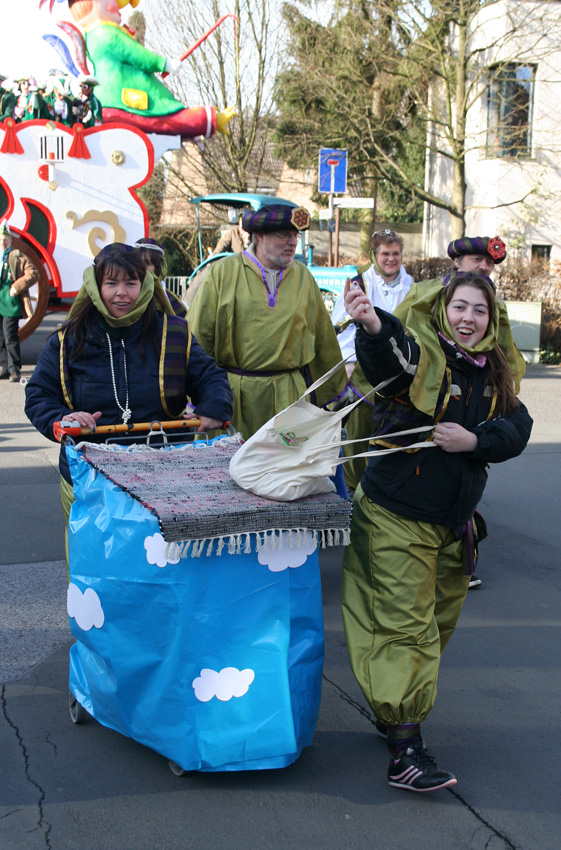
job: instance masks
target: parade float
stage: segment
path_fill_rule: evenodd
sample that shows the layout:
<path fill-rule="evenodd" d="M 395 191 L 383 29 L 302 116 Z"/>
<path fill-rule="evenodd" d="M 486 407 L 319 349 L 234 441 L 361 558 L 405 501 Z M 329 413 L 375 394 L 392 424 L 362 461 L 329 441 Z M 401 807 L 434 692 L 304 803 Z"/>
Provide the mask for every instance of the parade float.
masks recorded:
<path fill-rule="evenodd" d="M 218 111 L 213 105 L 188 108 L 175 99 L 159 76 L 177 69 L 178 63 L 150 51 L 135 40 L 133 33 L 121 23 L 121 10 L 130 0 L 61 0 L 68 8 L 68 19 L 56 22 L 58 33 L 46 33 L 44 37 L 54 48 L 53 59 L 66 68 L 55 77 L 66 78 L 65 86 L 81 77 L 96 80 L 96 96 L 102 104 L 102 123 L 90 127 L 80 121 L 62 122 L 55 103 L 50 117 L 21 120 L 8 114 L 0 125 L 0 217 L 9 223 L 14 245 L 28 255 L 41 274 L 30 295 L 34 315 L 20 322 L 20 341 L 28 337 L 40 324 L 51 300 L 73 298 L 81 285 L 82 271 L 105 244 L 117 241 L 132 243 L 149 233 L 148 213 L 137 192 L 152 176 L 156 162 L 167 151 L 179 148 L 184 141 L 208 138 L 218 131 L 225 132 L 234 110 Z M 223 15 L 180 59 L 186 58 L 231 15 Z M 40 0 L 39 9 L 52 11 L 56 0 Z M 46 15 L 46 25 L 56 26 Z"/>

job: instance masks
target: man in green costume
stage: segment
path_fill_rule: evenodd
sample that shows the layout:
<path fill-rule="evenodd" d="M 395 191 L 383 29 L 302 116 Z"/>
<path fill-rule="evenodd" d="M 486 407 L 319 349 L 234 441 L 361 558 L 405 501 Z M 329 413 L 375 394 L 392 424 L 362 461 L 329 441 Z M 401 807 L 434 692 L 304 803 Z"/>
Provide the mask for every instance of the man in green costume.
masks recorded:
<path fill-rule="evenodd" d="M 18 86 L 19 92 L 16 96 L 16 102 L 12 113 L 17 122 L 23 122 L 41 118 L 48 118 L 46 106 L 41 96 L 37 91 L 36 81 L 32 78 L 24 77 L 16 80 Z"/>
<path fill-rule="evenodd" d="M 18 335 L 19 321 L 25 314 L 23 300 L 29 289 L 38 279 L 38 272 L 26 255 L 12 248 L 12 234 L 5 219 L 0 224 L 0 378 L 7 378 L 14 383 L 20 380 L 21 360 L 20 346 Z"/>
<path fill-rule="evenodd" d="M 217 131 L 228 133 L 227 125 L 234 113 L 233 108 L 218 112 L 212 107 L 185 108 L 154 74 L 178 70 L 179 63 L 152 52 L 136 41 L 130 31 L 121 25 L 121 16 L 117 0 L 67 0 L 73 18 L 83 28 L 87 53 L 100 84 L 96 93 L 101 102 L 104 123 L 117 121 L 138 127 L 144 131 L 179 135 L 183 138 L 210 137 Z"/>
<path fill-rule="evenodd" d="M 75 123 L 80 123 L 86 129 L 102 124 L 102 107 L 98 99 L 94 93 L 94 87 L 99 85 L 99 81 L 91 75 L 85 75 L 83 74 L 78 77 L 77 82 L 80 89 L 80 93 L 73 101 L 72 107 Z"/>
<path fill-rule="evenodd" d="M 306 266 L 294 260 L 298 231 L 309 228 L 310 216 L 306 210 L 272 203 L 256 212 L 247 212 L 243 218 L 243 228 L 252 235 L 250 245 L 244 252 L 215 262 L 197 294 L 188 315 L 191 328 L 203 348 L 227 371 L 234 396 L 233 426 L 247 439 L 273 416 L 298 399 L 305 392 L 306 384 L 318 378 L 339 362 L 340 352 L 336 336 L 317 284 Z M 325 405 L 343 392 L 346 385 L 346 373 L 343 367 L 323 386 L 315 401 L 319 405 Z"/>
<path fill-rule="evenodd" d="M 14 112 L 17 102 L 17 98 L 13 90 L 14 82 L 5 78 L 0 85 L 0 121 L 2 121 L 6 118 L 13 117 Z"/>

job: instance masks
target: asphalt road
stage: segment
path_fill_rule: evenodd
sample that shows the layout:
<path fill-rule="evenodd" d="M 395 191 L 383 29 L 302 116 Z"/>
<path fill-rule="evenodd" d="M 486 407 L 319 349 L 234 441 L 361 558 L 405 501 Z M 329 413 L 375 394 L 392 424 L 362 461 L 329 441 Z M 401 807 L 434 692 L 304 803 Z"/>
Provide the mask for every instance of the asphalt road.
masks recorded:
<path fill-rule="evenodd" d="M 561 466 L 561 367 L 530 367 L 521 395 L 536 420 L 531 444 L 521 457 L 492 469 L 482 508 L 491 534 L 482 546 L 481 588 L 469 592 L 461 619 L 443 660 L 436 706 L 425 726 L 425 735 L 440 764 L 458 775 L 457 787 L 430 795 L 409 794 L 387 786 L 385 743 L 374 734 L 371 715 L 349 669 L 339 609 L 341 549 L 329 550 L 321 556 L 325 608 L 326 654 L 322 708 L 314 743 L 292 767 L 277 771 L 174 776 L 161 756 L 91 720 L 80 726 L 72 725 L 67 708 L 69 632 L 65 608 L 66 583 L 56 463 L 57 449 L 33 430 L 23 415 L 24 387 L 0 381 L 0 575 L 2 590 L 0 605 L 0 850 L 114 850 L 234 850 L 304 850 L 370 848 L 377 850 L 558 850 L 561 845 L 561 780 L 557 750 L 560 734 L 561 518 L 559 485 Z M 45 331 L 55 325 L 51 318 L 24 346 L 24 377 L 29 376 Z"/>

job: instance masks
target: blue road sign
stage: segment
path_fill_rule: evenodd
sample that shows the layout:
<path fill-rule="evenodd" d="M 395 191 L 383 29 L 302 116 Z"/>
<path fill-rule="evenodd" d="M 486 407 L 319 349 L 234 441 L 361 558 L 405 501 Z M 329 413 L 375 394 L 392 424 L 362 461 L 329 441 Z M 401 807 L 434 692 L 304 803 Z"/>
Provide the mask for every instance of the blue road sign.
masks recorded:
<path fill-rule="evenodd" d="M 347 151 L 334 149 L 320 149 L 319 156 L 318 181 L 318 189 L 320 193 L 326 193 L 345 194 L 347 187 Z"/>

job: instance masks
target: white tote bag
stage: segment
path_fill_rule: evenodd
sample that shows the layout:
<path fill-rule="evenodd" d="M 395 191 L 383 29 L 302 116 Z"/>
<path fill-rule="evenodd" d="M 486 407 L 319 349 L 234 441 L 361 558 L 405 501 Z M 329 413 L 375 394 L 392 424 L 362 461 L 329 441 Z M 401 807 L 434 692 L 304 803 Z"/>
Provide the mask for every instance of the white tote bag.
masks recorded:
<path fill-rule="evenodd" d="M 273 417 L 245 442 L 231 459 L 229 469 L 231 477 L 240 487 L 257 495 L 279 501 L 290 501 L 314 494 L 333 492 L 337 489 L 329 477 L 334 475 L 338 465 L 352 459 L 340 457 L 340 449 L 345 441 L 341 441 L 341 421 L 363 398 L 338 411 L 333 412 L 319 408 L 307 401 L 306 397 L 324 384 L 346 361 L 342 361 L 307 389 L 301 398 Z M 384 388 L 393 381 L 393 377 L 382 382 L 365 394 L 365 398 Z M 398 432 L 400 436 L 431 430 L 431 425 Z M 433 442 L 421 442 L 404 448 L 421 448 L 434 446 Z M 405 450 L 400 448 L 379 450 L 384 453 Z M 371 452 L 356 453 L 353 457 L 371 456 Z M 363 442 L 369 438 L 350 441 Z M 388 434 L 385 439 L 396 435 Z"/>

